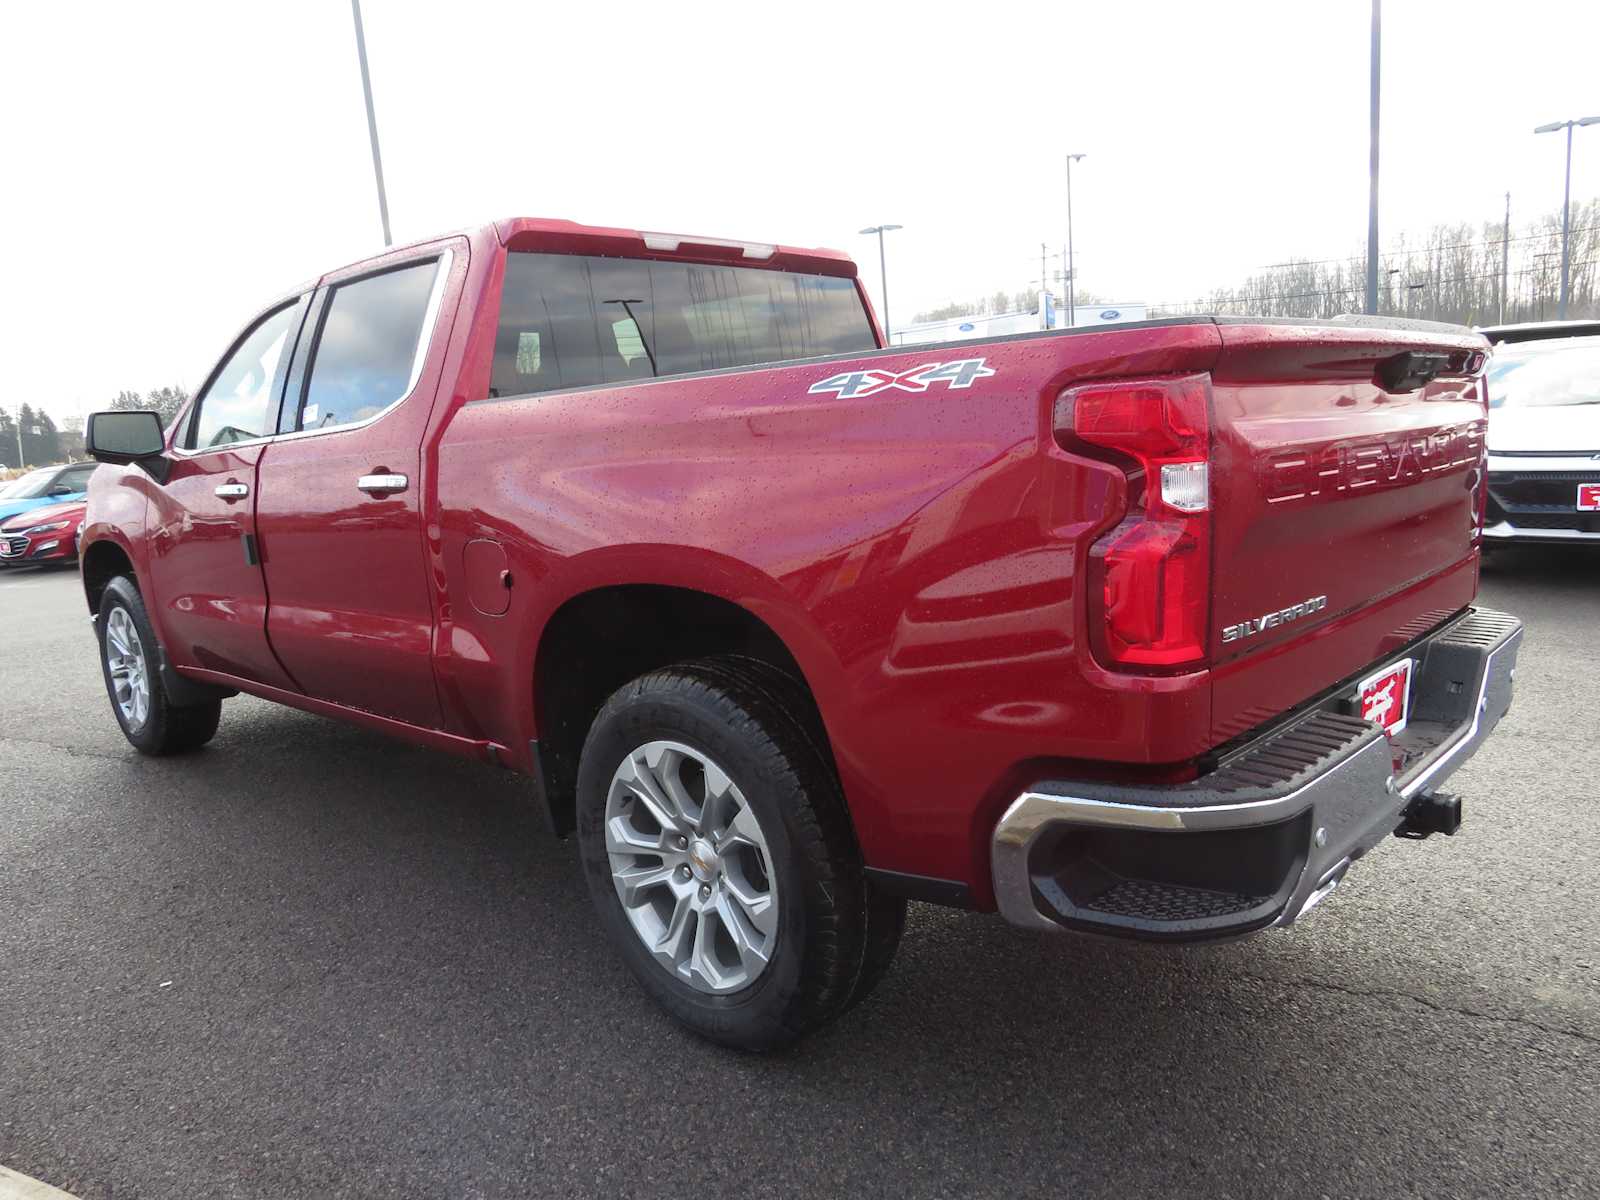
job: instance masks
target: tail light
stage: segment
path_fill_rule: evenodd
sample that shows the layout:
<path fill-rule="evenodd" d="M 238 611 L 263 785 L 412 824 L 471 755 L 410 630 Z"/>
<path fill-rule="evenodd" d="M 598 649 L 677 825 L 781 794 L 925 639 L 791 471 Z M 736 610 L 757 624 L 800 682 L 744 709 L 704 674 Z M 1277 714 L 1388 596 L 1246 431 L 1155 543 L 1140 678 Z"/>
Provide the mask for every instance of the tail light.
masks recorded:
<path fill-rule="evenodd" d="M 1091 634 L 1100 654 L 1111 663 L 1145 669 L 1175 669 L 1199 664 L 1205 657 L 1210 595 L 1209 376 L 1197 375 L 1174 379 L 1122 381 L 1084 385 L 1064 391 L 1056 403 L 1055 430 L 1090 446 L 1114 452 L 1128 474 L 1130 508 L 1125 520 L 1095 543 L 1091 551 L 1091 578 L 1098 578 L 1102 594 L 1098 623 L 1091 617 Z"/>

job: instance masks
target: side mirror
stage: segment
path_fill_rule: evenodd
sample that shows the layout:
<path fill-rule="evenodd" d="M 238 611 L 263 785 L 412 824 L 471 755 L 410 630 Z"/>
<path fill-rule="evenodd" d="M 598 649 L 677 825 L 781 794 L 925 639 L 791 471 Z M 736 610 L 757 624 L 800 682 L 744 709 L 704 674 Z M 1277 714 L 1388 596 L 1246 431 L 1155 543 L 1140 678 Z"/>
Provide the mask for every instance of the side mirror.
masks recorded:
<path fill-rule="evenodd" d="M 153 411 L 103 411 L 90 414 L 85 431 L 86 452 L 99 462 L 126 465 L 161 456 L 166 447 L 159 415 Z"/>
<path fill-rule="evenodd" d="M 74 494 L 74 489 L 68 485 L 62 484 L 56 484 L 47 490 L 47 497 L 65 496 Z"/>

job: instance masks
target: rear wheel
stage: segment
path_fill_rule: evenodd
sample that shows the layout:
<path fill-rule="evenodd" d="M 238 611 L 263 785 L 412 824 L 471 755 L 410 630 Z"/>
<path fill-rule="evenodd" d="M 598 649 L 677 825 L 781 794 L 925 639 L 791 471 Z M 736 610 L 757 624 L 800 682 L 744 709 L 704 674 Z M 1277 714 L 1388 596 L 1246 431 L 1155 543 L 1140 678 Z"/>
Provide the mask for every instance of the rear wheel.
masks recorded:
<path fill-rule="evenodd" d="M 904 901 L 878 895 L 866 880 L 837 780 L 803 714 L 810 706 L 786 676 L 746 659 L 700 660 L 656 672 L 627 684 L 608 701 L 591 727 L 579 769 L 578 838 L 590 892 L 609 937 L 640 983 L 675 1019 L 702 1035 L 729 1046 L 757 1050 L 783 1045 L 825 1022 L 865 995 L 886 968 L 903 920 Z"/>
<path fill-rule="evenodd" d="M 137 586 L 126 576 L 114 577 L 103 592 L 96 626 L 100 643 L 103 673 L 113 713 L 129 743 L 142 753 L 154 756 L 172 754 L 200 747 L 214 736 L 220 722 L 221 700 L 180 707 L 171 703 L 161 683 L 159 645 Z"/>

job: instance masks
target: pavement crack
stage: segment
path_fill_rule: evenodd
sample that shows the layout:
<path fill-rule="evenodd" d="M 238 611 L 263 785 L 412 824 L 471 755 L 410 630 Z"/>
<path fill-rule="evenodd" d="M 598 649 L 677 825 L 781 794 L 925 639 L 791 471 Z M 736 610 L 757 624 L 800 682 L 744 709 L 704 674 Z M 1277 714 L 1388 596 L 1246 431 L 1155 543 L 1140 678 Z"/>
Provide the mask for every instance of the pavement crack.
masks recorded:
<path fill-rule="evenodd" d="M 1361 988 L 1300 976 L 1284 977 L 1241 972 L 1245 977 L 1261 983 L 1316 989 L 1364 999 L 1392 999 L 1409 1001 L 1437 1013 L 1521 1026 L 1560 1036 L 1569 1037 L 1591 1045 L 1600 1046 L 1600 1035 L 1552 1025 L 1520 1015 L 1492 1013 L 1463 1006 L 1448 1005 L 1403 990 L 1386 988 Z"/>
<path fill-rule="evenodd" d="M 60 751 L 74 757 L 98 758 L 113 761 L 125 761 L 127 757 L 126 753 L 120 754 L 88 749 L 81 747 L 61 744 L 38 739 L 20 738 L 0 736 L 0 745 L 27 746 Z"/>

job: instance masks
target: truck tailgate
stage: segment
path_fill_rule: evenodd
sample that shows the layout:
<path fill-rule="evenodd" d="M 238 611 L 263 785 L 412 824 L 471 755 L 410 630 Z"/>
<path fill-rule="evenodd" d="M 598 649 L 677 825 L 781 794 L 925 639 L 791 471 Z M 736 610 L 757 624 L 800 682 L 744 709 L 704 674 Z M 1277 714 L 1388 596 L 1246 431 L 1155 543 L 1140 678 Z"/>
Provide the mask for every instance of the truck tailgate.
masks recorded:
<path fill-rule="evenodd" d="M 1214 431 L 1212 472 L 1214 582 L 1210 648 L 1214 669 L 1213 737 L 1225 740 L 1357 673 L 1467 604 L 1476 591 L 1478 521 L 1486 415 L 1481 340 L 1467 333 L 1218 322 L 1224 346 L 1213 372 Z"/>

